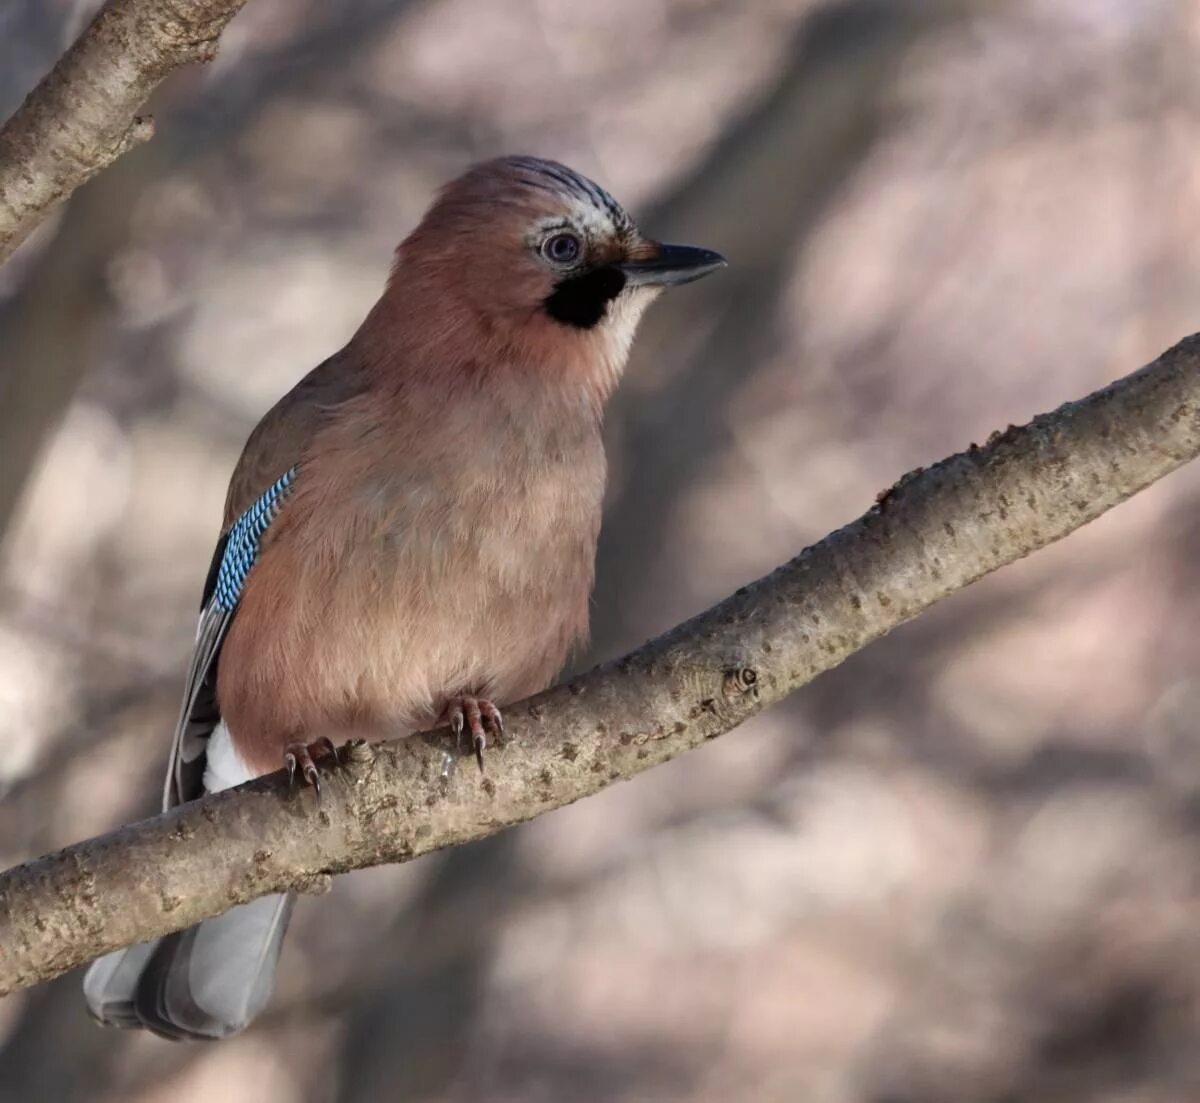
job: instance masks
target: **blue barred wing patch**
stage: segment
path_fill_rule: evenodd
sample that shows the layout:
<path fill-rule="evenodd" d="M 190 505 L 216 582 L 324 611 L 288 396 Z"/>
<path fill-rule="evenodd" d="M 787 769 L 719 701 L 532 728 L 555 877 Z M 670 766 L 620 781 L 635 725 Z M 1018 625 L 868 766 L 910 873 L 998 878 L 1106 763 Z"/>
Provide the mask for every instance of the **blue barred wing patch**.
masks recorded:
<path fill-rule="evenodd" d="M 235 609 L 249 572 L 257 560 L 263 535 L 276 516 L 283 502 L 291 490 L 296 468 L 292 467 L 282 475 L 235 521 L 229 532 L 225 550 L 218 573 L 214 591 L 214 602 L 223 612 L 230 613 Z"/>

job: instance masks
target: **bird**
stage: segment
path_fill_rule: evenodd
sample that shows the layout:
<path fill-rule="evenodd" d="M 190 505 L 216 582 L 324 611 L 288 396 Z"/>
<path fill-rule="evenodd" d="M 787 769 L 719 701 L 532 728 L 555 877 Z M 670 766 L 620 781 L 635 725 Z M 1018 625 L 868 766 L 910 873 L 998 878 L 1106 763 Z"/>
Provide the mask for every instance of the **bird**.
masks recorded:
<path fill-rule="evenodd" d="M 390 738 L 448 724 L 483 769 L 485 748 L 504 734 L 501 708 L 548 687 L 586 634 L 606 478 L 602 414 L 625 366 L 644 309 L 665 289 L 702 278 L 727 264 L 712 249 L 664 243 L 643 235 L 625 209 L 602 187 L 556 160 L 508 155 L 475 165 L 442 188 L 419 223 L 398 247 L 383 292 L 351 339 L 279 400 L 252 430 L 229 483 L 221 531 L 209 570 L 164 788 L 164 809 L 286 767 L 297 785 L 319 790 L 322 758 L 345 740 Z M 293 895 L 262 897 L 184 931 L 111 953 L 91 964 L 83 984 L 88 1011 L 102 1024 L 144 1028 L 169 1039 L 217 1040 L 243 1031 L 269 1001 Z"/>

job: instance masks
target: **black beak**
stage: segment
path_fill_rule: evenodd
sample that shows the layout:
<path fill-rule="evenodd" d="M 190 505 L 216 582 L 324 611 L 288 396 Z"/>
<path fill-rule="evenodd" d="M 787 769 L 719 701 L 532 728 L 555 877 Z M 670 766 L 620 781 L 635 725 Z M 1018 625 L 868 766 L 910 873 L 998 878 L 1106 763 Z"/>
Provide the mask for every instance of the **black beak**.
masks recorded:
<path fill-rule="evenodd" d="M 656 255 L 624 262 L 616 266 L 626 275 L 626 286 L 658 286 L 663 287 L 684 284 L 701 278 L 727 265 L 725 258 L 712 250 L 686 245 L 660 244 Z"/>

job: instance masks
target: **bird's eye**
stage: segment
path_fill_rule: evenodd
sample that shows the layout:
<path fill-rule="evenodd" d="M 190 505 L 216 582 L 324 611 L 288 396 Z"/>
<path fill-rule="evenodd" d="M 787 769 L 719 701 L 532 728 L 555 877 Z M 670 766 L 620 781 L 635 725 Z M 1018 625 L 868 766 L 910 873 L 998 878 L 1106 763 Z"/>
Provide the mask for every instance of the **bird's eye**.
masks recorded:
<path fill-rule="evenodd" d="M 542 255 L 553 264 L 560 265 L 569 265 L 578 259 L 582 248 L 580 239 L 576 234 L 567 232 L 558 232 L 546 238 L 541 247 Z"/>

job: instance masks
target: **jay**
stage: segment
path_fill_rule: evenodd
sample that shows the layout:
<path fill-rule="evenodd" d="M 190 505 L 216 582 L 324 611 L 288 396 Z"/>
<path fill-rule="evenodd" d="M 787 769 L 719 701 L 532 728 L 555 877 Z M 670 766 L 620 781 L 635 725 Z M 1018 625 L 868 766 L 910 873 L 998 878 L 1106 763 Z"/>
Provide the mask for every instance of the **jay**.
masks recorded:
<path fill-rule="evenodd" d="M 385 291 L 347 345 L 308 374 L 263 417 L 247 441 L 228 488 L 223 527 L 210 567 L 165 785 L 165 808 L 284 767 L 319 791 L 318 747 L 352 738 L 382 739 L 448 722 L 482 762 L 485 745 L 503 730 L 499 706 L 545 689 L 585 634 L 607 468 L 601 433 L 603 409 L 622 373 L 637 324 L 648 304 L 665 288 L 700 278 L 726 263 L 710 249 L 663 244 L 643 236 L 623 208 L 602 187 L 559 163 L 515 155 L 477 165 L 443 189 L 416 229 L 400 244 Z M 266 1004 L 293 901 L 291 894 L 263 897 L 184 931 L 107 955 L 91 965 L 83 984 L 89 1010 L 103 1024 L 143 1027 L 175 1039 L 217 1039 L 241 1031 Z"/>

